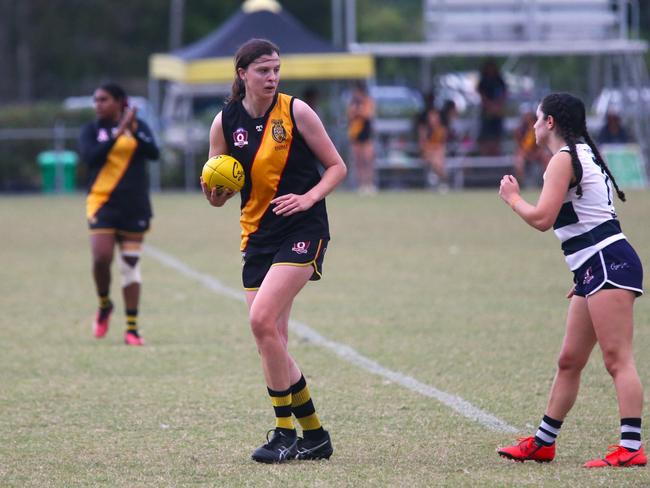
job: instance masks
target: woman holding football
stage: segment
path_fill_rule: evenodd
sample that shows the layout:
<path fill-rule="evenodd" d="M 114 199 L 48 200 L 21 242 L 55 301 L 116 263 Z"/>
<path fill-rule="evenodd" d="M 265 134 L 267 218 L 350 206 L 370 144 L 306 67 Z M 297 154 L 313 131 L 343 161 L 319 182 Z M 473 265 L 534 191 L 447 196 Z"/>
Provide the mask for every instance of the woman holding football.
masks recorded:
<path fill-rule="evenodd" d="M 316 113 L 303 101 L 279 92 L 280 64 L 279 48 L 266 39 L 251 39 L 240 47 L 235 55 L 235 78 L 228 103 L 215 118 L 211 128 L 209 157 L 228 153 L 243 165 L 246 180 L 241 191 L 241 249 L 244 263 L 242 277 L 248 305 L 250 326 L 260 355 L 267 388 L 274 410 L 276 423 L 271 438 L 253 452 L 252 457 L 257 462 L 275 463 L 293 459 L 328 459 L 333 451 L 328 432 L 323 429 L 311 398 L 304 376 L 288 350 L 288 325 L 293 300 L 308 281 L 321 279 L 324 254 L 330 237 L 325 198 L 346 176 L 346 167 Z M 203 192 L 212 206 L 220 207 L 233 196 L 233 192 L 211 190 L 201 181 Z M 296 417 L 303 430 L 303 437 L 297 437 L 292 415 Z M 321 177 L 318 168 L 321 164 L 325 168 Z"/>

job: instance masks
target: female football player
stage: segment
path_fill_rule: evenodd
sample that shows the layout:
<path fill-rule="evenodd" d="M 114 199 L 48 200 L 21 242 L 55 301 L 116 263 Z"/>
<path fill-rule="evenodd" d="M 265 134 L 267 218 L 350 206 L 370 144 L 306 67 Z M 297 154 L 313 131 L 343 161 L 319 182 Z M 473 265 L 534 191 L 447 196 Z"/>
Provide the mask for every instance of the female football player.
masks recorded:
<path fill-rule="evenodd" d="M 633 356 L 633 303 L 642 293 L 642 264 L 623 233 L 613 205 L 613 188 L 622 201 L 626 197 L 617 184 L 586 128 L 585 109 L 583 102 L 570 94 L 554 93 L 544 98 L 537 110 L 534 127 L 537 144 L 548 146 L 553 155 L 546 169 L 542 191 L 537 204 L 531 204 L 521 198 L 517 181 L 511 174 L 502 177 L 499 194 L 526 223 L 543 232 L 552 227 L 560 240 L 567 264 L 574 275 L 574 285 L 567 295 L 570 300 L 565 334 L 544 416 L 535 435 L 524 439 L 514 445 L 498 449 L 499 455 L 519 461 L 533 460 L 543 462 L 551 461 L 555 454 L 555 441 L 564 420 L 576 400 L 582 371 L 595 345 L 599 344 L 606 369 L 612 377 L 617 397 L 620 416 L 620 441 L 604 458 L 590 460 L 583 465 L 588 468 L 615 466 L 643 466 L 648 462 L 641 443 L 641 424 L 643 392 Z"/>
<path fill-rule="evenodd" d="M 119 265 L 122 282 L 127 326 L 124 338 L 126 345 L 143 346 L 143 340 L 138 331 L 137 321 L 141 282 L 139 260 L 144 233 L 148 230 L 152 215 L 146 166 L 146 159 L 158 159 L 159 151 L 149 128 L 144 122 L 136 117 L 136 109 L 128 107 L 127 96 L 123 88 L 113 83 L 107 83 L 96 89 L 94 95 L 95 110 L 97 118 L 82 129 L 79 146 L 82 158 L 88 166 L 88 192 L 86 208 L 93 262 L 93 274 L 99 301 L 99 306 L 93 326 L 95 338 L 103 338 L 107 333 L 113 305 L 109 297 L 112 263 L 115 244 L 119 246 Z"/>
<path fill-rule="evenodd" d="M 235 55 L 235 78 L 228 104 L 215 118 L 211 128 L 209 157 L 228 153 L 242 163 L 245 173 L 245 184 L 241 191 L 241 249 L 244 263 L 242 277 L 248 305 L 250 326 L 261 358 L 263 372 L 276 419 L 273 436 L 251 454 L 254 461 L 272 463 L 293 459 L 328 459 L 333 451 L 329 435 L 323 428 L 317 415 L 304 377 L 288 350 L 288 324 L 293 301 L 308 280 L 320 280 L 324 255 L 329 239 L 328 220 L 324 198 L 346 177 L 346 167 L 315 112 L 303 101 L 279 92 L 280 60 L 278 47 L 264 39 L 252 39 L 241 46 Z M 216 188 L 210 191 L 201 180 L 203 192 L 212 206 L 220 207 L 234 194 L 230 191 L 218 192 Z M 292 415 L 296 417 L 303 430 L 303 438 L 297 437 Z M 318 170 L 319 164 L 325 168 L 322 177 Z"/>

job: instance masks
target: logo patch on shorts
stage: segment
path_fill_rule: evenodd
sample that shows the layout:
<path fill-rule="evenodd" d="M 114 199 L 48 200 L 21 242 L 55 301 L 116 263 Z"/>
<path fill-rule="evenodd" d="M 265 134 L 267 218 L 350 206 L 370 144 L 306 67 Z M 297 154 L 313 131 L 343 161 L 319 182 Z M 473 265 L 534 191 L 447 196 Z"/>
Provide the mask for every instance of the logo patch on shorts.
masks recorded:
<path fill-rule="evenodd" d="M 301 241 L 293 244 L 292 248 L 292 252 L 293 251 L 299 254 L 305 254 L 308 252 L 310 245 L 310 241 Z"/>
<path fill-rule="evenodd" d="M 592 272 L 592 268 L 590 266 L 586 271 L 583 277 L 583 285 L 588 285 L 594 278 L 594 276 Z"/>

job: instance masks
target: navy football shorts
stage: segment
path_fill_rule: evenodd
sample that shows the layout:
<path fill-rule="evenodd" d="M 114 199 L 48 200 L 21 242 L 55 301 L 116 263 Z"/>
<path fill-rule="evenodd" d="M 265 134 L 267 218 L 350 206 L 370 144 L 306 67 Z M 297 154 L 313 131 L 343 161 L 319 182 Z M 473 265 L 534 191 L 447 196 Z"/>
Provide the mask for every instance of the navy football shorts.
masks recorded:
<path fill-rule="evenodd" d="M 575 295 L 585 297 L 593 294 L 601 289 L 615 288 L 631 290 L 639 296 L 643 294 L 642 282 L 643 278 L 643 269 L 639 257 L 627 240 L 621 239 L 613 243 L 596 253 L 574 272 Z"/>
<path fill-rule="evenodd" d="M 88 222 L 91 233 L 105 233 L 107 232 L 121 234 L 142 234 L 148 231 L 150 226 L 150 214 L 147 210 L 131 209 L 128 210 L 107 204 L 102 206 Z"/>
<path fill-rule="evenodd" d="M 301 236 L 287 239 L 275 249 L 266 248 L 257 250 L 250 247 L 242 254 L 243 267 L 242 274 L 243 287 L 247 290 L 258 290 L 271 266 L 279 265 L 308 266 L 314 267 L 310 281 L 318 281 L 322 276 L 322 268 L 325 252 L 327 248 L 328 239 L 308 238 Z"/>

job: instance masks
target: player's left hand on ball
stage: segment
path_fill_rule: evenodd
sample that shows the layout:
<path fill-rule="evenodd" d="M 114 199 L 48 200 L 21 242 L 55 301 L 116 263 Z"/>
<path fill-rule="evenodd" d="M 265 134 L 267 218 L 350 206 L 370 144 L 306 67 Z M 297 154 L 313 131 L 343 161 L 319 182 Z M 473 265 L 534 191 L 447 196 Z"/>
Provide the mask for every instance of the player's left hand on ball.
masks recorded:
<path fill-rule="evenodd" d="M 311 198 L 306 195 L 287 194 L 277 197 L 270 202 L 275 205 L 273 212 L 277 215 L 289 216 L 298 212 L 304 211 L 312 207 L 314 203 Z"/>
<path fill-rule="evenodd" d="M 499 196 L 507 203 L 509 203 L 512 196 L 520 193 L 519 185 L 515 177 L 511 175 L 504 175 L 500 182 Z"/>

